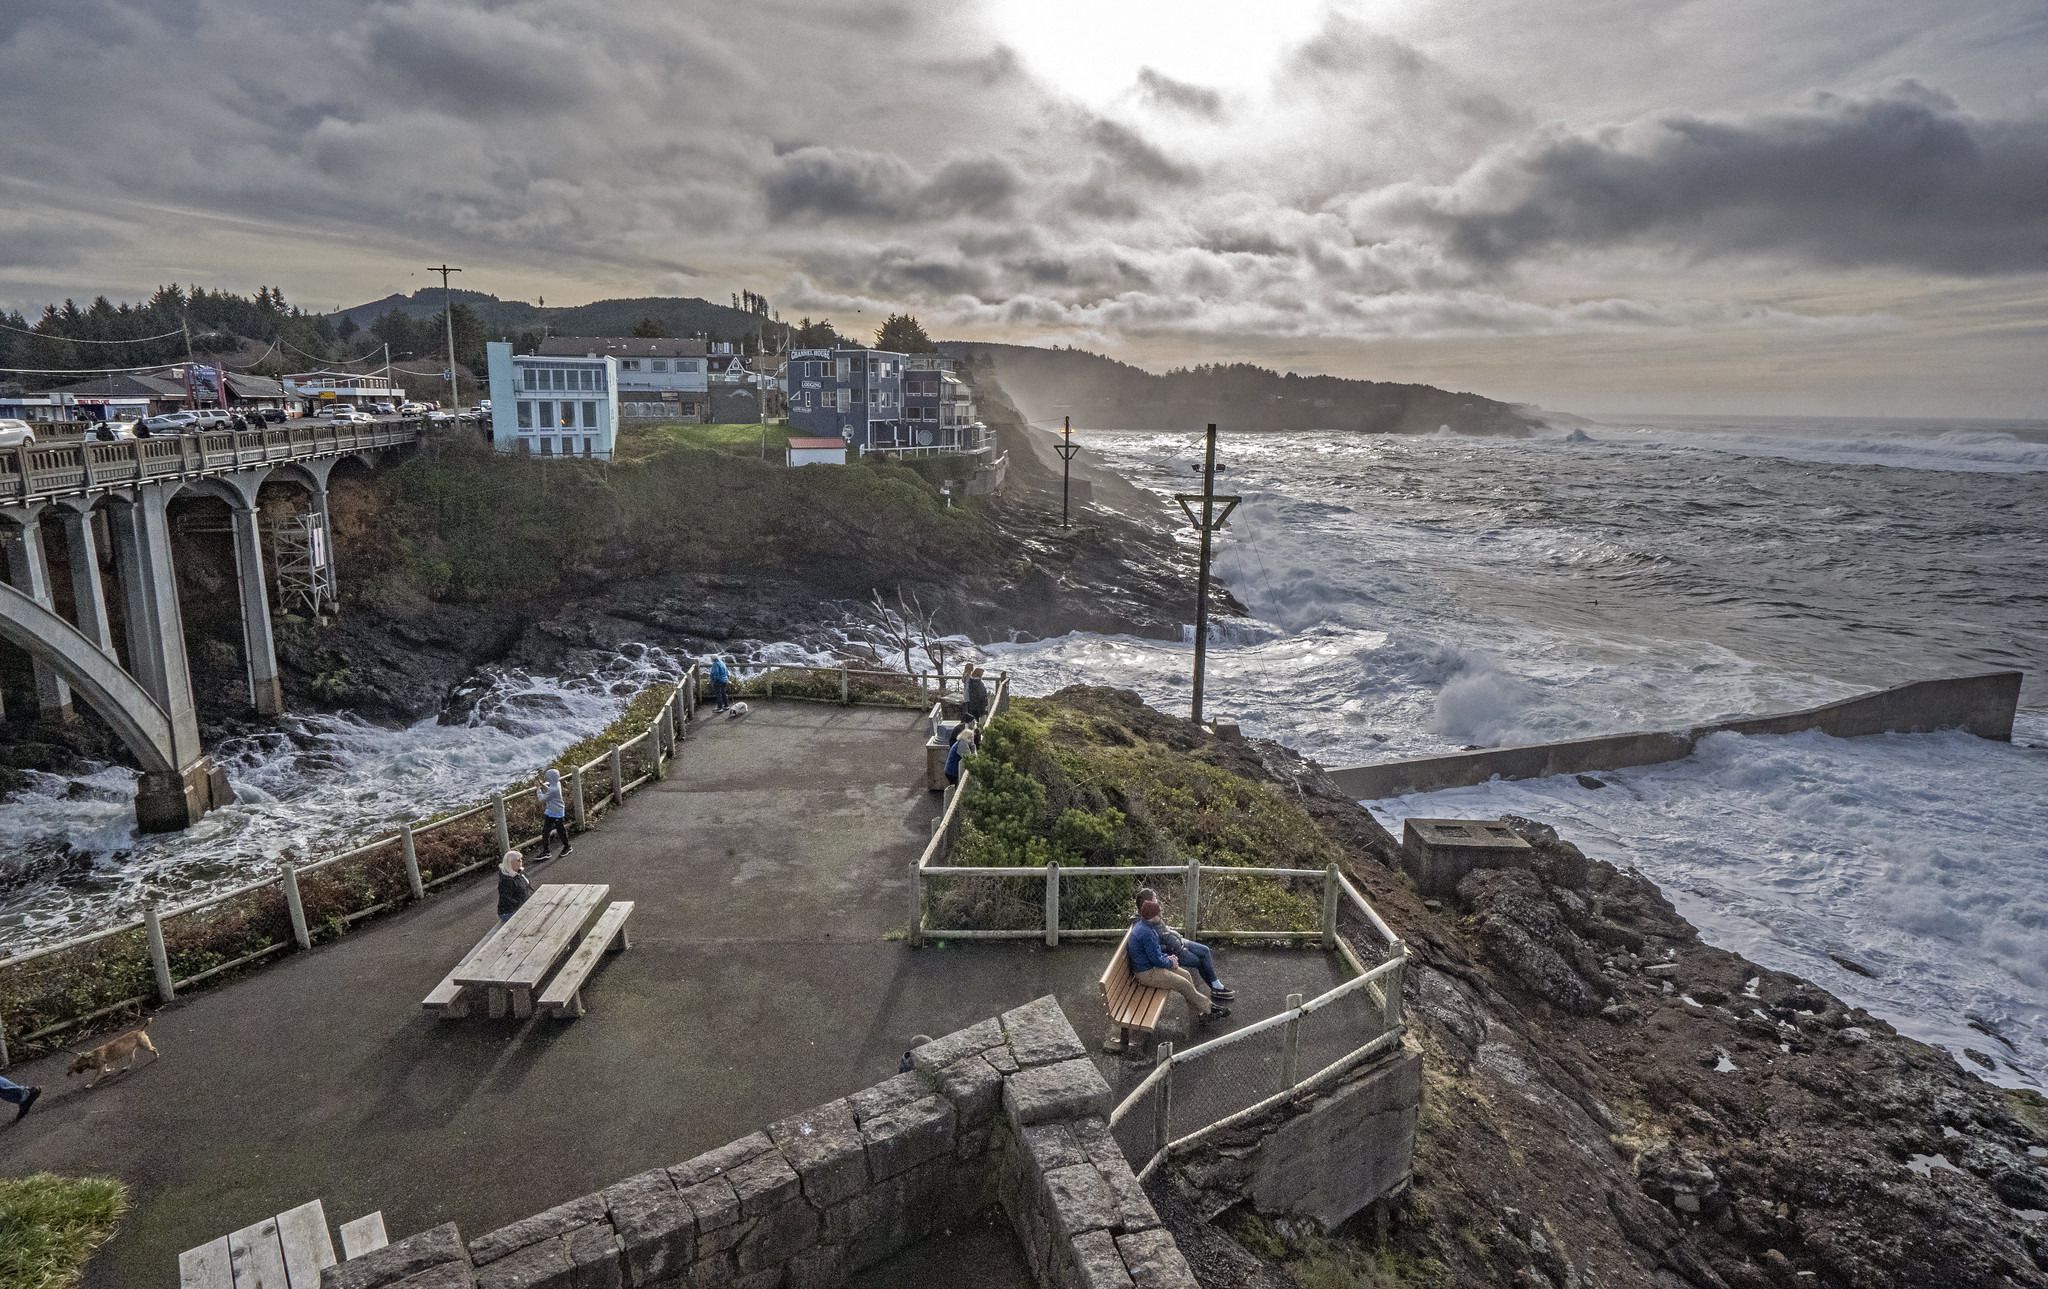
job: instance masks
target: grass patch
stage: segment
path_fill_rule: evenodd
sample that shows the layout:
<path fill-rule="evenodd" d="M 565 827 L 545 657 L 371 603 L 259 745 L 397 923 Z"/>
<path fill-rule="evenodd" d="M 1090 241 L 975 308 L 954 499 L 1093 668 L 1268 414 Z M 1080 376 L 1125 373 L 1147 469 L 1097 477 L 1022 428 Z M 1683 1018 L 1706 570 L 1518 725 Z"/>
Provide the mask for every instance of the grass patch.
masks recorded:
<path fill-rule="evenodd" d="M 961 835 L 950 862 L 961 867 L 1039 866 L 1054 860 L 1065 869 L 1201 863 L 1205 868 L 1262 867 L 1321 869 L 1337 860 L 1336 850 L 1300 807 L 1273 787 L 1203 758 L 1200 737 L 1116 691 L 1072 688 L 1046 699 L 1013 699 L 1006 715 L 992 723 L 978 753 L 967 761 L 970 778 Z M 1233 878 L 1219 874 L 1203 882 L 1201 926 L 1212 931 L 1292 931 L 1320 934 L 1321 878 Z M 953 929 L 1022 929 L 1042 922 L 1043 894 L 1021 881 L 964 878 L 933 883 L 930 924 Z M 1139 881 L 1135 878 L 1091 877 L 1062 883 L 1061 922 L 1064 929 L 1116 928 L 1125 925 Z M 1170 919 L 1179 920 L 1183 893 L 1176 879 L 1148 881 L 1160 892 Z"/>
<path fill-rule="evenodd" d="M 766 460 L 777 465 L 783 464 L 787 440 L 794 432 L 788 426 L 755 423 L 711 424 L 673 422 L 623 427 L 618 437 L 616 453 L 620 462 L 642 461 L 668 448 L 679 447 L 723 452 L 762 459 L 764 436 L 767 447 Z"/>
<path fill-rule="evenodd" d="M 24 1178 L 0 1180 L 0 1289 L 64 1289 L 77 1283 L 80 1271 L 95 1250 L 112 1236 L 128 1205 L 127 1188 L 112 1178 L 75 1178 L 40 1172 Z"/>
<path fill-rule="evenodd" d="M 1242 1207 L 1225 1216 L 1222 1227 L 1243 1248 L 1266 1261 L 1279 1264 L 1302 1289 L 1448 1289 L 1454 1279 L 1441 1261 L 1384 1243 L 1300 1232 L 1271 1223 Z"/>

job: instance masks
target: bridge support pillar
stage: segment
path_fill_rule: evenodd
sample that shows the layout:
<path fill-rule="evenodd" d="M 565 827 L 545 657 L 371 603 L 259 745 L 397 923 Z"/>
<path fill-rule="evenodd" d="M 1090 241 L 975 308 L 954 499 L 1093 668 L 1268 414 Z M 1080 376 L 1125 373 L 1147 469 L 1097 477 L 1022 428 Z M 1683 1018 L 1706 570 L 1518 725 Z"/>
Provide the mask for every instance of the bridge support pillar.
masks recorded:
<path fill-rule="evenodd" d="M 4 548 L 9 583 L 47 609 L 54 609 L 46 551 L 40 528 L 41 504 L 8 508 L 4 514 L 12 523 L 0 527 L 0 548 Z M 70 688 L 59 672 L 42 658 L 32 657 L 34 683 L 42 716 L 67 721 L 75 719 Z"/>
<path fill-rule="evenodd" d="M 242 604 L 242 619 L 252 707 L 258 714 L 273 715 L 284 711 L 265 575 L 258 512 L 252 507 L 232 508 L 233 544 Z"/>
<path fill-rule="evenodd" d="M 113 503 L 109 516 L 126 619 L 131 673 L 168 716 L 175 770 L 143 774 L 138 785 L 137 821 L 145 833 L 186 828 L 214 806 L 234 800 L 224 775 L 201 750 L 184 640 L 168 522 L 166 484 L 148 483 L 137 486 L 133 501 Z"/>
<path fill-rule="evenodd" d="M 98 559 L 97 542 L 90 510 L 63 504 L 59 513 L 64 526 L 77 624 L 82 632 L 111 657 L 117 657 Z"/>

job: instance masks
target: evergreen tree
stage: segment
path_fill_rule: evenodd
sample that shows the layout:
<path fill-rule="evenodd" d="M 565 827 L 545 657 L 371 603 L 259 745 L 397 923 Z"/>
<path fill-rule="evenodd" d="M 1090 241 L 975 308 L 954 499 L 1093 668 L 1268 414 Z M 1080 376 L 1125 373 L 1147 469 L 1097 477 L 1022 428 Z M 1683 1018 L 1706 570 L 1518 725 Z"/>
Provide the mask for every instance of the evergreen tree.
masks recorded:
<path fill-rule="evenodd" d="M 876 348 L 887 352 L 908 353 L 935 353 L 935 346 L 914 316 L 908 314 L 890 315 L 876 334 Z"/>

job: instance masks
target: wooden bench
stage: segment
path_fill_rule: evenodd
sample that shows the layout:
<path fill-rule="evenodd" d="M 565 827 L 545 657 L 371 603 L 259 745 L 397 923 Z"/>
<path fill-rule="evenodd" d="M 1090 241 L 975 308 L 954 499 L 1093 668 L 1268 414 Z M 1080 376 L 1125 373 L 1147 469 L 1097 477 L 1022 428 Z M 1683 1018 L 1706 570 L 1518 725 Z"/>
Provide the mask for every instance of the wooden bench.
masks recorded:
<path fill-rule="evenodd" d="M 633 901 L 617 901 L 611 903 L 537 1001 L 541 1010 L 559 1017 L 571 1018 L 583 1015 L 585 1011 L 580 995 L 580 989 L 605 951 L 622 951 L 630 947 L 625 923 L 634 907 Z"/>
<path fill-rule="evenodd" d="M 1118 1032 L 1118 1050 L 1128 1050 L 1132 1030 L 1148 1037 L 1154 1031 L 1171 991 L 1146 986 L 1136 981 L 1130 967 L 1128 948 L 1131 931 L 1127 930 L 1100 979 L 1100 987 L 1110 1023 Z"/>
<path fill-rule="evenodd" d="M 493 927 L 458 963 L 422 1001 L 423 1009 L 436 1013 L 443 1019 L 458 1019 L 468 1015 L 472 994 L 454 980 L 456 975 L 481 953 L 501 928 Z"/>
<path fill-rule="evenodd" d="M 323 1268 L 337 1264 L 322 1204 L 318 1199 L 180 1254 L 179 1261 L 180 1289 L 320 1289 Z M 342 1226 L 345 1255 L 352 1259 L 387 1243 L 381 1210 Z"/>

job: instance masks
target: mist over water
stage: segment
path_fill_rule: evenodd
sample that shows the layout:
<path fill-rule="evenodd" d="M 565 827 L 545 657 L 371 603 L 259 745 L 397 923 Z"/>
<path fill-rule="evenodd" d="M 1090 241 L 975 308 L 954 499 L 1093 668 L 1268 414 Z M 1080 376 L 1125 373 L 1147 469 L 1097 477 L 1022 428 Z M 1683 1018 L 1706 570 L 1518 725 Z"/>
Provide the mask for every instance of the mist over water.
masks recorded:
<path fill-rule="evenodd" d="M 1545 432 L 1527 439 L 1296 434 L 1223 437 L 1221 491 L 1245 497 L 1217 546 L 1217 571 L 1252 617 L 1215 623 L 1209 650 L 1208 709 L 1331 765 L 1692 723 L 1726 715 L 1792 710 L 1908 680 L 2013 667 L 2027 671 L 2017 746 L 1946 734 L 1865 739 L 1715 737 L 1687 762 L 1598 776 L 1614 787 L 1592 790 L 1570 779 L 1492 785 L 1371 805 L 1388 824 L 1409 815 L 1542 817 L 1589 852 L 1645 871 L 1714 942 L 1817 981 L 1922 1039 L 1993 1056 L 2001 1082 L 2048 1082 L 2048 751 L 2048 678 L 2048 425 L 1652 417 Z M 1129 686 L 1164 710 L 1186 710 L 1191 644 L 1077 635 L 991 650 L 1026 694 L 1077 682 Z M 1162 492 L 1194 490 L 1197 435 L 1095 432 L 1084 441 L 1134 481 Z M 1836 964 L 1833 953 L 1877 973 L 1866 978 Z"/>

